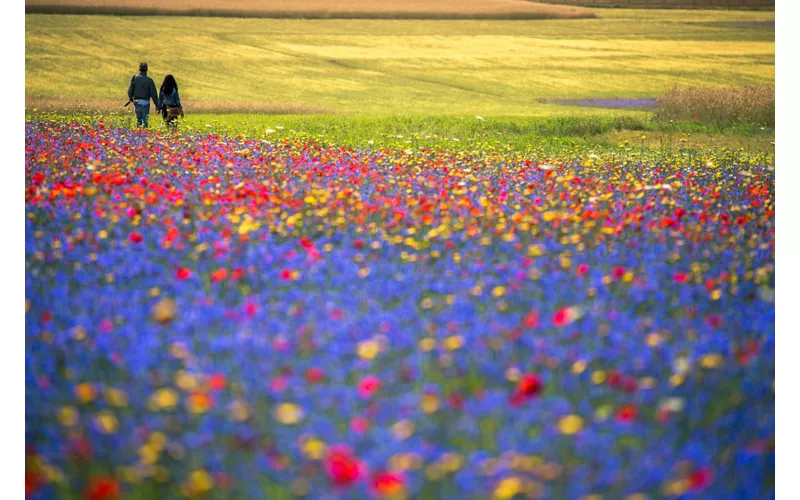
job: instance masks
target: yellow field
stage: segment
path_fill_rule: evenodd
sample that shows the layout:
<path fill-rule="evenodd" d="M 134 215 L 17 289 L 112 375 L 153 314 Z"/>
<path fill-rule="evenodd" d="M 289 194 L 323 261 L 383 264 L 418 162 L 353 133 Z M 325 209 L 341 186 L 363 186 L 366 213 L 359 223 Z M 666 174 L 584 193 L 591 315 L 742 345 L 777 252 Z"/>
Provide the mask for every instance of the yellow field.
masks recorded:
<path fill-rule="evenodd" d="M 522 0 L 404 0 L 397 2 L 386 2 L 378 0 L 347 0 L 341 1 L 319 0 L 186 0 L 179 2 L 167 2 L 156 0 L 26 0 L 26 8 L 32 12 L 63 13 L 140 14 L 184 14 L 217 15 L 248 17 L 361 18 L 461 18 L 550 19 L 594 17 L 592 11 L 583 7 L 552 5 Z"/>
<path fill-rule="evenodd" d="M 40 15 L 26 15 L 26 104 L 62 110 L 80 105 L 125 103 L 127 84 L 139 61 L 146 60 L 158 85 L 167 72 L 175 75 L 187 108 L 213 112 L 328 112 L 373 115 L 557 115 L 604 111 L 539 103 L 544 98 L 655 97 L 678 85 L 774 85 L 775 29 L 738 24 L 774 20 L 774 12 L 604 10 L 598 19 L 543 21 L 450 21 L 318 20 Z"/>

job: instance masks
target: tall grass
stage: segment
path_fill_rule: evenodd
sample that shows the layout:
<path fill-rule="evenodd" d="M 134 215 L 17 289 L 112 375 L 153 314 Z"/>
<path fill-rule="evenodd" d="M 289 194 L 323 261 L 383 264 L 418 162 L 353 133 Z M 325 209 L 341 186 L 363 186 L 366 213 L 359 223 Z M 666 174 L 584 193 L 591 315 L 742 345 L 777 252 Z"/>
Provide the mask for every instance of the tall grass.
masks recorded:
<path fill-rule="evenodd" d="M 742 124 L 760 125 L 771 127 L 775 127 L 775 91 L 773 87 L 765 86 L 745 86 L 741 87 L 716 88 L 696 87 L 676 88 L 657 99 L 654 119 L 661 121 L 670 121 L 693 120 L 705 123 L 726 126 Z"/>

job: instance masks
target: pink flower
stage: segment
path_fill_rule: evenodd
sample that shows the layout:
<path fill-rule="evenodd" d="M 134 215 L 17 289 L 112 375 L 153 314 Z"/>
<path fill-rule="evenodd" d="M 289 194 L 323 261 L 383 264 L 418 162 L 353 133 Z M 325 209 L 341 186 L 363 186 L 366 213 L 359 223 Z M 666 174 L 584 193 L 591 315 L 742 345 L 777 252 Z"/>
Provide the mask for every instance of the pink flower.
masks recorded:
<path fill-rule="evenodd" d="M 368 399 L 372 397 L 374 393 L 381 389 L 381 383 L 377 376 L 372 375 L 368 375 L 361 380 L 358 385 L 358 392 L 361 397 L 365 399 Z"/>

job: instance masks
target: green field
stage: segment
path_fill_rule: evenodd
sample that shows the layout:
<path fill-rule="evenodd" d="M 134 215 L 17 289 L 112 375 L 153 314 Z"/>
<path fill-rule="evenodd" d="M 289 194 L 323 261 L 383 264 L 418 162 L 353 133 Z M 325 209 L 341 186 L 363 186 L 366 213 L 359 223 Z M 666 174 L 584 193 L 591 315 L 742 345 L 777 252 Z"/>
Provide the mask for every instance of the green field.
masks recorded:
<path fill-rule="evenodd" d="M 654 97 L 677 85 L 774 85 L 775 65 L 774 27 L 746 23 L 774 21 L 774 12 L 611 10 L 597 9 L 598 19 L 546 21 L 462 21 L 310 20 L 44 15 L 26 15 L 26 104 L 28 108 L 71 109 L 82 104 L 109 111 L 125 102 L 127 83 L 140 60 L 147 60 L 157 84 L 168 71 L 177 77 L 188 114 L 201 112 L 315 112 L 377 116 L 503 116 L 624 115 L 644 120 L 647 113 L 541 104 L 542 98 Z"/>

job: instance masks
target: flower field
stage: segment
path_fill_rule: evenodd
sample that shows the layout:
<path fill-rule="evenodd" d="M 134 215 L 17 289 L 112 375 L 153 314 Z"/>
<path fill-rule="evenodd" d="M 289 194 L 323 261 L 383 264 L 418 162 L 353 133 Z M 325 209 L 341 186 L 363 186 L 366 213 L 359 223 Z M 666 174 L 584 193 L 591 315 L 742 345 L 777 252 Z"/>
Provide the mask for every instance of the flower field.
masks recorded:
<path fill-rule="evenodd" d="M 774 261 L 774 157 L 721 149 L 700 154 L 617 151 L 540 156 L 505 151 L 352 148 L 305 140 L 261 141 L 209 134 L 152 133 L 105 125 L 26 120 L 25 208 L 26 296 L 26 494 L 31 498 L 500 498 L 771 498 L 774 494 Z"/>

